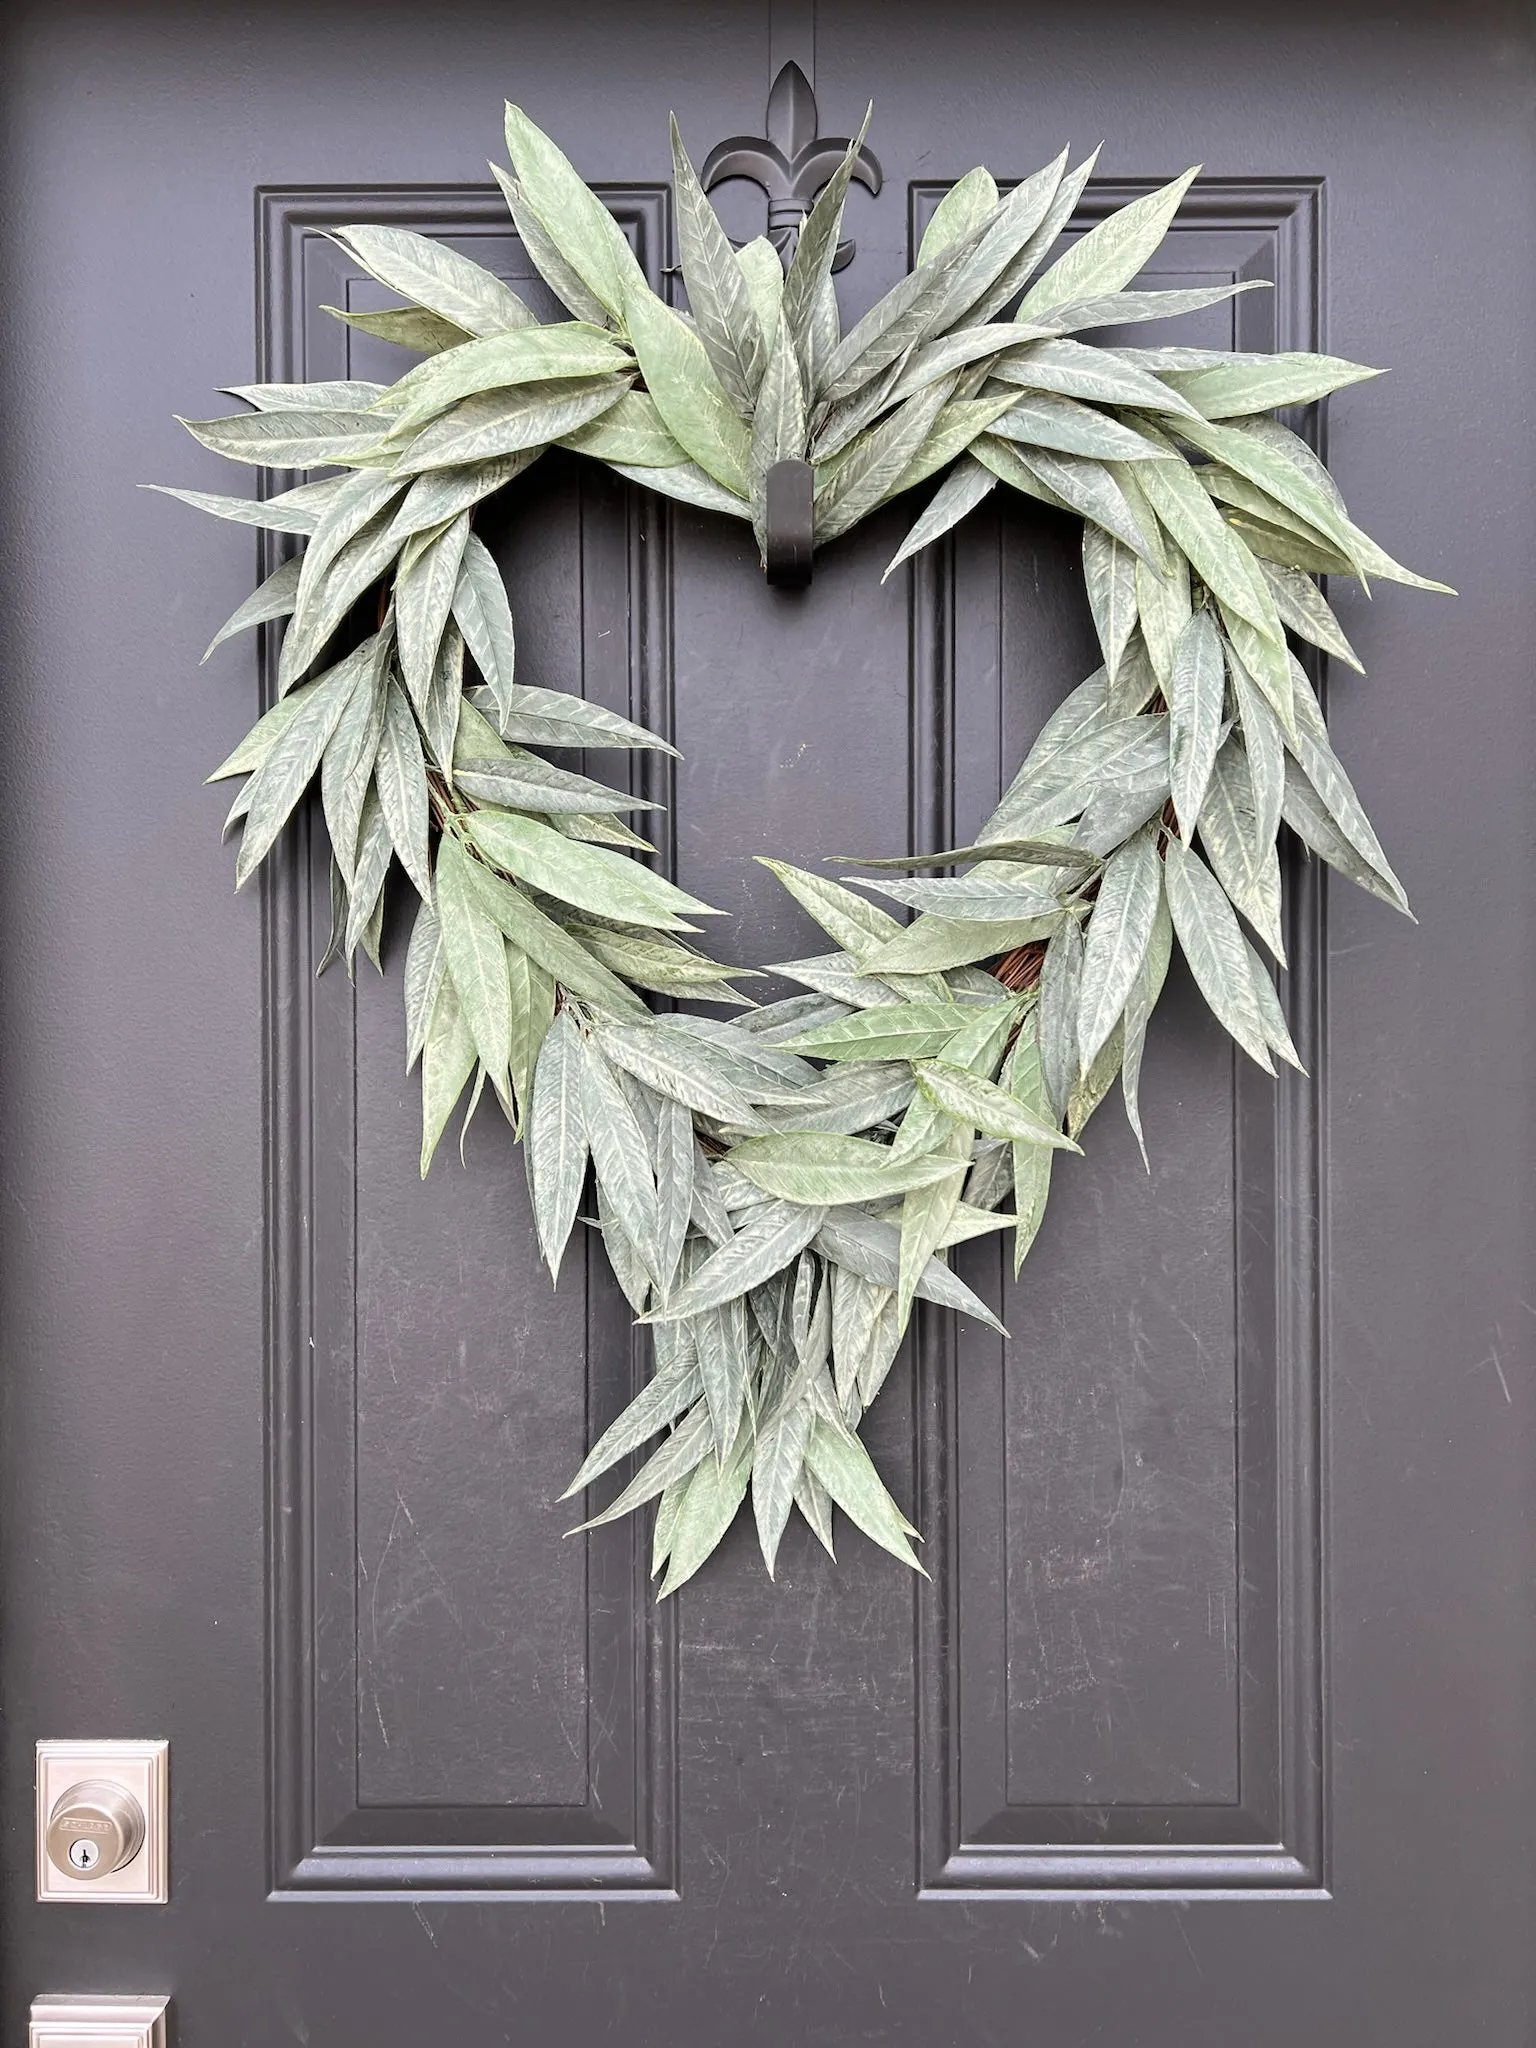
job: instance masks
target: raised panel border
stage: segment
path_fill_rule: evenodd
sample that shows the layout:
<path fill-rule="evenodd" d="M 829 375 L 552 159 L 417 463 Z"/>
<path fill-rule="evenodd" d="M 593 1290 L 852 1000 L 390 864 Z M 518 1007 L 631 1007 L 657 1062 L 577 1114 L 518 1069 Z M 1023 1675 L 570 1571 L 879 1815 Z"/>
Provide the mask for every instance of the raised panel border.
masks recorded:
<path fill-rule="evenodd" d="M 1006 1730 L 992 1718 L 996 1752 L 980 1757 L 974 1717 L 961 1744 L 966 1635 L 1006 1626 L 1001 1565 L 992 1584 L 961 1577 L 961 1498 L 1003 1483 L 1002 1340 L 919 1306 L 915 1462 L 934 1585 L 915 1598 L 918 1897 L 928 1899 L 1328 1898 L 1323 1438 L 1326 1200 L 1322 1139 L 1326 1109 L 1326 887 L 1317 862 L 1287 863 L 1288 1015 L 1309 1079 L 1284 1070 L 1278 1082 L 1240 1072 L 1236 1092 L 1237 1185 L 1265 1188 L 1264 1215 L 1241 1203 L 1235 1220 L 1239 1575 L 1250 1610 L 1262 1598 L 1262 1628 L 1245 1633 L 1239 1701 L 1239 1798 L 1233 1805 L 1056 1807 L 1011 1805 L 1006 1796 Z M 1275 348 L 1323 348 L 1325 187 L 1321 178 L 1237 179 L 1203 178 L 1182 205 L 1178 228 L 1252 241 L 1234 274 L 1273 279 L 1273 318 L 1261 316 Z M 913 844 L 955 843 L 955 543 L 921 556 L 914 580 Z M 1155 179 L 1093 181 L 1071 226 L 1080 232 L 1157 185 Z M 966 1439 L 982 1447 L 961 1472 L 961 1385 L 969 1402 L 990 1385 L 997 1414 Z M 908 188 L 912 247 L 947 184 L 921 183 Z M 962 1827 L 961 1778 L 982 1779 L 990 1819 Z M 1253 293 L 1237 301 L 1240 338 L 1255 322 Z M 995 1252 L 994 1288 L 1001 1297 L 1002 1255 Z"/>
<path fill-rule="evenodd" d="M 650 1596 L 647 1534 L 638 1519 L 587 1538 L 589 1689 L 602 1691 L 605 1711 L 589 1736 L 589 1799 L 576 1807 L 436 1807 L 363 1804 L 357 1793 L 355 1571 L 352 1523 L 354 1304 L 317 1295 L 315 1270 L 353 1272 L 353 993 L 341 975 L 313 975 L 328 908 L 322 842 L 306 822 L 267 864 L 263 877 L 263 1038 L 267 1405 L 268 1883 L 273 1900 L 423 1897 L 674 1900 L 678 1897 L 674 1620 Z M 326 233 L 359 217 L 453 238 L 507 237 L 511 226 L 494 187 L 426 185 L 267 187 L 256 194 L 257 376 L 268 381 L 341 373 L 315 363 L 315 266 L 341 283 L 349 273 Z M 637 519 L 633 493 L 605 479 L 584 495 L 583 635 L 601 693 L 627 714 L 667 731 L 671 700 L 668 630 L 670 518 Z M 663 187 L 600 188 L 654 280 L 670 261 L 668 195 Z M 589 1292 L 589 1348 L 630 1345 L 632 1384 L 644 1375 L 640 1347 Z M 352 1373 L 338 1389 L 323 1362 L 351 1356 Z M 613 1394 L 588 1385 L 599 1427 Z M 263 702 L 274 687 L 270 646 L 262 658 Z"/>

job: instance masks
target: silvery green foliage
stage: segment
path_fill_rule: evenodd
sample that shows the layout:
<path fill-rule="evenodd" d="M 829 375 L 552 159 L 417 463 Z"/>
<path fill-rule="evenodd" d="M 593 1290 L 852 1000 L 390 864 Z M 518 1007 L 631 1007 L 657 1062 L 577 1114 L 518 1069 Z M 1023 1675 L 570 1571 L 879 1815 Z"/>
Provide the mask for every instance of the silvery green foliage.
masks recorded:
<path fill-rule="evenodd" d="M 853 151 L 807 218 L 786 278 L 766 243 L 732 250 L 672 129 L 685 316 L 654 294 L 612 218 L 549 138 L 509 107 L 504 191 L 524 245 L 571 318 L 543 324 L 507 286 L 465 257 L 398 228 L 347 227 L 334 239 L 404 306 L 341 317 L 422 357 L 398 382 L 239 386 L 246 413 L 187 426 L 206 448 L 257 467 L 337 472 L 261 501 L 174 490 L 197 509 L 303 541 L 215 637 L 283 621 L 277 700 L 212 778 L 240 776 L 238 882 L 254 873 L 317 778 L 333 856 L 334 951 L 378 957 L 385 891 L 396 864 L 420 900 L 405 965 L 407 1065 L 422 1064 L 423 1173 L 462 1101 L 466 1126 L 489 1089 L 523 1142 L 538 1240 L 554 1276 L 581 1217 L 594 1212 L 618 1283 L 654 1338 L 655 1377 L 591 1449 L 570 1493 L 646 1454 L 587 1528 L 655 1500 L 654 1568 L 667 1595 L 707 1559 L 748 1493 L 769 1572 L 795 1508 L 830 1549 L 833 1509 L 915 1569 L 914 1535 L 858 1440 L 918 1298 L 1001 1325 L 947 1264 L 949 1248 L 998 1227 L 1014 1230 L 1016 1271 L 1038 1232 L 1053 1172 L 1119 1074 L 1138 1143 L 1144 1041 L 1176 942 L 1216 1019 L 1265 1070 L 1298 1058 L 1259 942 L 1283 966 L 1278 829 L 1399 910 L 1407 900 L 1329 739 L 1317 696 L 1287 637 L 1360 666 L 1314 577 L 1357 575 L 1444 589 L 1404 570 L 1359 529 L 1309 445 L 1269 417 L 1375 373 L 1332 357 L 1093 345 L 1082 334 L 1182 313 L 1231 293 L 1135 289 L 1195 173 L 1118 210 L 1051 260 L 1093 165 L 1060 158 L 1002 196 L 985 168 L 968 173 L 934 212 L 911 274 L 843 335 L 830 276 Z M 693 944 L 710 910 L 636 859 L 654 850 L 626 820 L 656 806 L 549 759 L 563 749 L 671 749 L 618 714 L 517 678 L 513 615 L 473 513 L 554 444 L 576 450 L 661 493 L 764 525 L 764 478 L 786 456 L 814 465 L 816 539 L 830 541 L 891 499 L 938 477 L 891 569 L 953 527 L 1000 484 L 1082 518 L 1085 587 L 1105 662 L 1053 713 L 988 822 L 963 847 L 859 862 L 862 882 L 767 863 L 832 942 L 829 952 L 775 968 L 806 992 L 757 1008 L 735 986 L 749 975 Z M 652 1012 L 641 991 L 738 1007 L 737 1017 Z M 377 592 L 377 626 L 359 645 L 343 639 L 354 606 Z"/>

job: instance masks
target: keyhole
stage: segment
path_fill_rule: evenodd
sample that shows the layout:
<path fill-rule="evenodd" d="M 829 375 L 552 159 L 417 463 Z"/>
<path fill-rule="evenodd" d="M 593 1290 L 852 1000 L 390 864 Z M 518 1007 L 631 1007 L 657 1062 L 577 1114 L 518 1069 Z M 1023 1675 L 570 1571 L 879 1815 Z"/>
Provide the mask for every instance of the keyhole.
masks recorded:
<path fill-rule="evenodd" d="M 94 1869 L 100 1859 L 100 1850 L 96 1842 L 83 1838 L 78 1838 L 71 1844 L 67 1853 L 69 1862 L 74 1869 L 83 1874 L 87 1874 Z"/>

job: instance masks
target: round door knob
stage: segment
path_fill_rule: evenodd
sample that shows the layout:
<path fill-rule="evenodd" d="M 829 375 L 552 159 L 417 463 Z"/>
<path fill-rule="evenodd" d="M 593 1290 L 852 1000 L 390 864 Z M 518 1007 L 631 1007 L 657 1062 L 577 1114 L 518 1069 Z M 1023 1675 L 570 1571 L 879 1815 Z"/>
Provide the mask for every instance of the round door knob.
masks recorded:
<path fill-rule="evenodd" d="M 87 1781 L 71 1787 L 56 1803 L 49 1817 L 46 1845 L 49 1858 L 60 1871 L 76 1879 L 89 1881 L 104 1878 L 128 1864 L 142 1847 L 145 1831 L 144 1813 L 137 1799 L 120 1785 L 107 1781 Z"/>

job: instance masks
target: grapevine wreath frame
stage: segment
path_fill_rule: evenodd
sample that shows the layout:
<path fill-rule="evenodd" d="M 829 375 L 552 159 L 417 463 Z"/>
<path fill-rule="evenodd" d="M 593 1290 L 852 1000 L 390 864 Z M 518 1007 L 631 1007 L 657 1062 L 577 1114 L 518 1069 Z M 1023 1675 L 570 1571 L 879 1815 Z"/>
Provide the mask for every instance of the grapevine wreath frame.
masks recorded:
<path fill-rule="evenodd" d="M 248 412 L 184 425 L 211 451 L 257 467 L 336 472 L 258 501 L 171 490 L 214 515 L 303 540 L 214 638 L 285 620 L 274 703 L 209 780 L 239 776 L 237 885 L 255 873 L 317 778 L 332 851 L 333 957 L 379 959 L 386 884 L 396 861 L 420 899 L 403 969 L 408 1067 L 422 1063 L 423 1174 L 466 1090 L 465 1129 L 489 1087 L 522 1142 L 539 1242 L 555 1278 L 591 1176 L 596 1222 L 620 1287 L 653 1336 L 654 1376 L 592 1448 L 567 1492 L 582 1491 L 657 1442 L 587 1529 L 655 1500 L 653 1567 L 667 1596 L 711 1555 L 749 1492 L 768 1571 L 794 1508 L 831 1551 L 833 1507 L 914 1569 L 916 1532 L 884 1487 L 858 1436 L 919 1296 L 1001 1327 L 944 1258 L 964 1239 L 1011 1226 L 1017 1273 L 1040 1226 L 1052 1174 L 1116 1079 L 1145 1159 L 1138 1091 L 1146 1034 L 1177 941 L 1204 1001 L 1261 1068 L 1298 1061 L 1260 944 L 1282 966 L 1280 826 L 1355 884 L 1406 913 L 1405 894 L 1331 745 L 1317 697 L 1286 636 L 1361 667 L 1315 578 L 1376 577 L 1434 590 L 1362 533 L 1312 448 L 1272 416 L 1377 372 L 1330 356 L 1099 346 L 1077 335 L 1185 313 L 1254 286 L 1133 290 L 1197 171 L 1118 209 L 1049 262 L 1094 167 L 1063 155 L 1004 194 L 980 166 L 945 194 L 906 278 L 843 334 L 832 280 L 845 198 L 865 132 L 848 144 L 791 244 L 731 246 L 672 124 L 675 214 L 687 313 L 655 294 L 612 217 L 548 136 L 508 106 L 509 173 L 493 166 L 527 255 L 571 317 L 543 323 L 504 283 L 462 255 L 398 227 L 345 227 L 333 239 L 403 306 L 336 317 L 422 356 L 390 387 L 352 381 L 230 387 Z M 844 880 L 766 862 L 832 941 L 829 953 L 773 967 L 804 992 L 758 1007 L 734 985 L 750 975 L 688 944 L 709 909 L 642 862 L 654 849 L 623 819 L 653 806 L 549 759 L 565 748 L 671 748 L 629 720 L 566 693 L 517 680 L 511 607 L 472 513 L 552 445 L 577 451 L 651 491 L 751 523 L 769 572 L 803 581 L 809 553 L 915 486 L 940 478 L 886 574 L 950 529 L 1000 484 L 1082 519 L 1085 586 L 1104 661 L 1052 714 L 974 844 L 858 865 Z M 641 992 L 713 1006 L 658 1013 Z M 859 888 L 916 912 L 905 924 Z"/>

